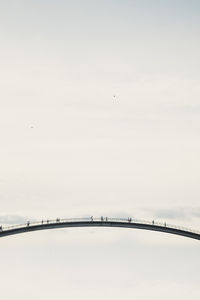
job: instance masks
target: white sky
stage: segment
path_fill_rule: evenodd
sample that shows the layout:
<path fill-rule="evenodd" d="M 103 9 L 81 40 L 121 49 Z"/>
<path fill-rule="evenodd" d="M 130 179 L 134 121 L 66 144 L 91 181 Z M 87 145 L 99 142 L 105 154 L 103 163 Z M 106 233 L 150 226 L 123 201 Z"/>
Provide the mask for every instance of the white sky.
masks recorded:
<path fill-rule="evenodd" d="M 158 0 L 147 1 L 112 0 L 74 1 L 48 0 L 0 1 L 0 204 L 0 223 L 20 223 L 30 219 L 82 216 L 131 216 L 139 218 L 155 219 L 200 229 L 199 177 L 200 163 L 200 73 L 200 1 Z M 199 276 L 199 242 L 184 238 L 149 232 L 112 229 L 66 229 L 18 236 L 1 240 L 1 295 L 3 299 L 93 299 L 119 299 L 126 297 L 135 297 L 139 299 L 200 299 Z"/>

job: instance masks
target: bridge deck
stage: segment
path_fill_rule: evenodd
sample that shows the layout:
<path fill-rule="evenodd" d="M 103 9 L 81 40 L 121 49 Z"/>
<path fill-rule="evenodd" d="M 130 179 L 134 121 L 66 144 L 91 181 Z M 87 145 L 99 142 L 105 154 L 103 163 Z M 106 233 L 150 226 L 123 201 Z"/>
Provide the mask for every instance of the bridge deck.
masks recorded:
<path fill-rule="evenodd" d="M 97 226 L 102 227 L 112 227 L 131 228 L 155 231 L 163 232 L 183 236 L 195 239 L 200 240 L 200 232 L 181 227 L 170 225 L 163 223 L 143 221 L 130 218 L 126 219 L 119 219 L 103 217 L 99 218 L 95 218 L 91 217 L 92 218 L 68 219 L 64 219 L 48 220 L 37 222 L 32 223 L 28 222 L 26 224 L 22 224 L 8 227 L 0 227 L 0 237 L 4 237 L 10 235 L 34 231 L 69 227 L 88 227 L 92 226 L 93 227 Z"/>

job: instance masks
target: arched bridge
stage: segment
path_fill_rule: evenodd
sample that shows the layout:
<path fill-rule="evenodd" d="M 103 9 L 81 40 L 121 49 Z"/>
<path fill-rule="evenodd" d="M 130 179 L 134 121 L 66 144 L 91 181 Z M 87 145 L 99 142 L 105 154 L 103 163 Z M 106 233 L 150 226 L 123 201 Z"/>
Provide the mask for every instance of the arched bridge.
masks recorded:
<path fill-rule="evenodd" d="M 65 219 L 47 220 L 43 220 L 39 222 L 35 222 L 31 223 L 29 221 L 25 224 L 16 225 L 7 227 L 0 226 L 0 237 L 34 231 L 41 230 L 70 227 L 116 227 L 138 229 L 156 231 L 168 233 L 183 236 L 194 239 L 200 240 L 200 231 L 197 231 L 178 226 L 170 225 L 166 223 L 159 223 L 154 221 L 145 221 L 139 220 L 132 218 L 113 218 L 103 217 L 97 218 L 92 217 L 88 218 Z"/>

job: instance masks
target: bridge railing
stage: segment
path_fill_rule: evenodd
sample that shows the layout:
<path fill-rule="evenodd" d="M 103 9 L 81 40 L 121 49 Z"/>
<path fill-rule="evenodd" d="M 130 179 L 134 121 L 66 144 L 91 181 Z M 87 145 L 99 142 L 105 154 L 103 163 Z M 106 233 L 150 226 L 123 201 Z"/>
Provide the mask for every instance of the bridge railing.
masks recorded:
<path fill-rule="evenodd" d="M 27 222 L 28 223 L 9 226 L 1 226 L 0 229 L 2 231 L 8 231 L 16 229 L 31 227 L 35 227 L 48 224 L 51 225 L 61 223 L 84 222 L 113 222 L 124 223 L 150 225 L 165 227 L 184 231 L 200 234 L 200 231 L 180 226 L 170 224 L 166 222 L 158 222 L 154 220 L 151 221 L 136 219 L 132 217 L 126 218 L 120 218 L 100 217 L 83 217 L 85 218 L 80 218 L 60 219 L 61 218 L 53 219 L 48 219 L 35 222 L 31 222 L 27 221 Z"/>

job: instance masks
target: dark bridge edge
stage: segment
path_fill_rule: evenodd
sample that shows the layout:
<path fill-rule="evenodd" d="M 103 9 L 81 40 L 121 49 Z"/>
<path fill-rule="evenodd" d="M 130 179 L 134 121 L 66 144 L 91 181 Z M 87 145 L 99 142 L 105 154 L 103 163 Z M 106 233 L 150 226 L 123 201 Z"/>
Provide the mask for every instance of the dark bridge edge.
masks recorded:
<path fill-rule="evenodd" d="M 52 229 L 70 227 L 115 227 L 137 229 L 156 231 L 161 232 L 178 235 L 198 240 L 200 240 L 200 234 L 188 231 L 170 227 L 165 226 L 167 227 L 156 225 L 151 224 L 135 223 L 119 222 L 113 221 L 75 221 L 71 222 L 68 222 L 54 223 L 35 225 L 26 226 L 18 228 L 11 229 L 3 231 L 0 232 L 0 237 L 3 237 L 11 235 L 29 232 L 41 230 L 45 230 Z"/>

